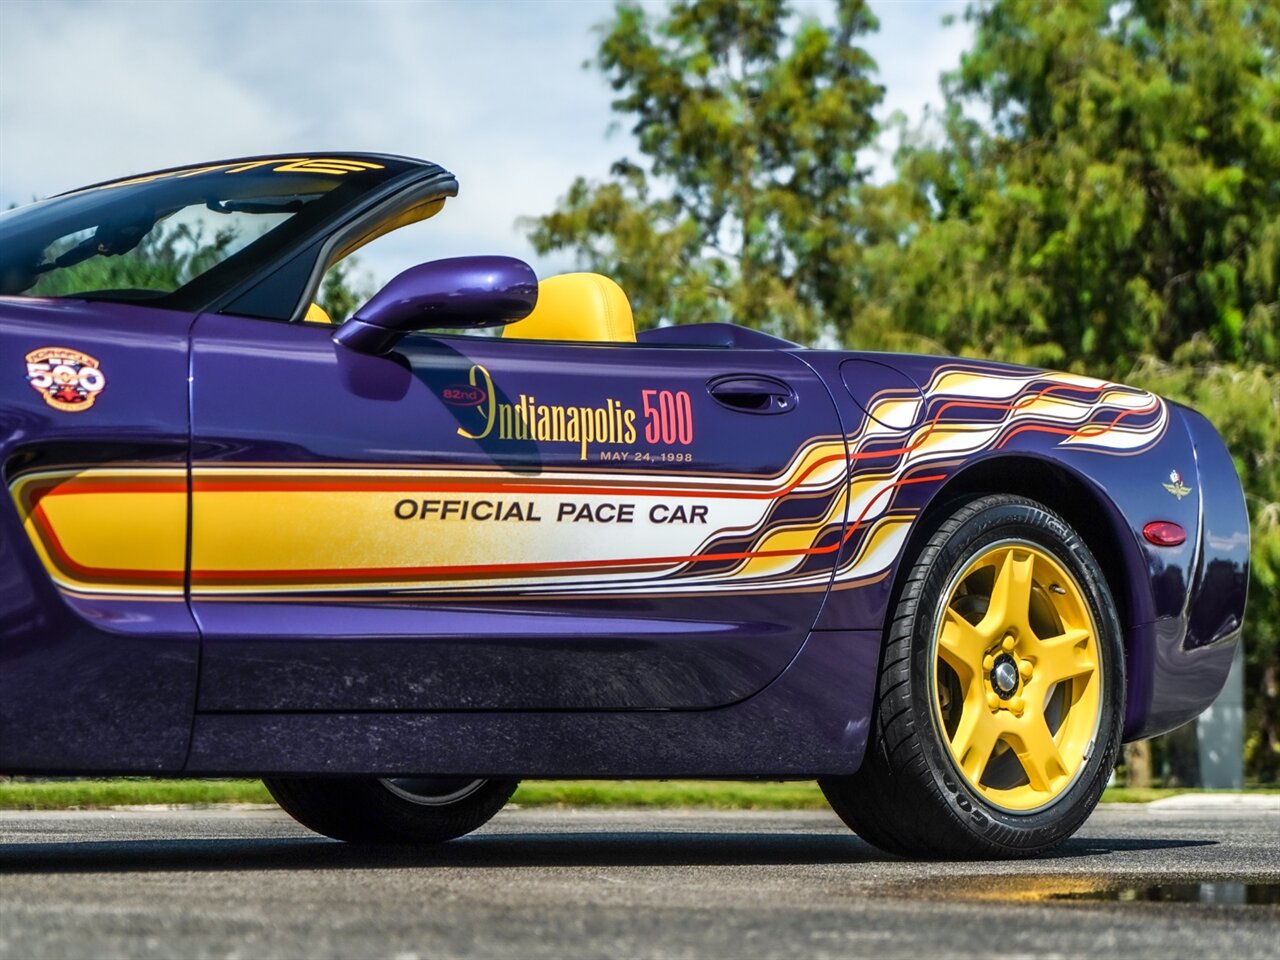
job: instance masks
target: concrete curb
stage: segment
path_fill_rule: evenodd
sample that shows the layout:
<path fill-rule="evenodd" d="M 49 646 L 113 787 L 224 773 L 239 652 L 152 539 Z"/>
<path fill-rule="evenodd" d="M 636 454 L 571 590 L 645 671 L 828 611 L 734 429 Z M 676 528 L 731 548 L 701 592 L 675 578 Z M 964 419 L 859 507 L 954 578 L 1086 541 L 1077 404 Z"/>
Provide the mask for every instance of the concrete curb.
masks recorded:
<path fill-rule="evenodd" d="M 1218 810 L 1223 811 L 1265 811 L 1280 814 L 1280 794 L 1220 793 L 1188 793 L 1151 801 L 1143 806 L 1155 812 L 1178 812 L 1195 810 L 1206 811 Z"/>

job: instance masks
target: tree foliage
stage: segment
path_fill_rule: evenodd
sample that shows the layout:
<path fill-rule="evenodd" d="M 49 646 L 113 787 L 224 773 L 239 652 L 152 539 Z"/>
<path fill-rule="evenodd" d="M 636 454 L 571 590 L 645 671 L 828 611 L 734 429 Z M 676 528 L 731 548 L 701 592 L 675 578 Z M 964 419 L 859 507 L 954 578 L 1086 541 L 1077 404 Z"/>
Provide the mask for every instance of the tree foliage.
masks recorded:
<path fill-rule="evenodd" d="M 585 268 L 612 275 L 628 290 L 640 323 L 729 319 L 796 337 L 813 337 L 827 317 L 850 317 L 855 309 L 848 277 L 859 269 L 857 188 L 867 176 L 856 156 L 878 133 L 873 113 L 884 91 L 869 79 L 875 63 L 854 41 L 877 26 L 863 0 L 838 0 L 834 25 L 797 18 L 785 0 L 678 0 L 656 21 L 639 4 L 620 3 L 596 59 L 618 96 L 613 108 L 630 119 L 646 164 L 621 159 L 603 184 L 576 179 L 558 210 L 531 222 L 531 238 L 537 251 L 571 250 Z"/>
<path fill-rule="evenodd" d="M 209 236 L 197 226 L 185 223 L 153 230 L 126 254 L 118 256 L 95 256 L 67 268 L 54 270 L 44 275 L 30 291 L 32 296 L 66 296 L 82 291 L 125 290 L 171 292 L 223 260 L 236 238 L 235 230 L 219 230 Z M 46 260 L 52 260 L 77 243 L 75 237 L 46 252 Z"/>
<path fill-rule="evenodd" d="M 370 274 L 361 271 L 357 257 L 351 256 L 335 264 L 325 273 L 317 297 L 318 303 L 335 323 L 342 323 L 377 292 L 378 286 Z"/>
<path fill-rule="evenodd" d="M 1179 346 L 1202 333 L 1223 361 L 1276 360 L 1280 353 L 1280 205 L 1280 7 L 1235 0 L 1088 0 L 1067 4 L 1046 0 L 1003 0 L 970 8 L 976 43 L 945 83 L 945 134 L 941 143 L 907 146 L 899 156 L 899 180 L 910 192 L 912 231 L 903 235 L 904 254 L 881 276 L 877 305 L 883 314 L 952 348 L 1004 353 L 1037 362 L 1121 372 L 1143 354 L 1169 359 Z"/>
<path fill-rule="evenodd" d="M 34 296 L 69 296 L 81 291 L 125 290 L 167 292 L 177 289 L 226 258 L 237 243 L 237 233 L 232 227 L 215 230 L 210 236 L 199 224 L 182 223 L 153 229 L 132 251 L 120 256 L 94 256 L 70 267 L 46 273 L 29 293 Z M 361 273 L 356 257 L 349 257 L 327 270 L 317 295 L 318 302 L 336 322 L 347 318 L 377 291 L 371 277 Z M 45 253 L 46 260 L 52 260 L 75 244 L 74 238 Z"/>

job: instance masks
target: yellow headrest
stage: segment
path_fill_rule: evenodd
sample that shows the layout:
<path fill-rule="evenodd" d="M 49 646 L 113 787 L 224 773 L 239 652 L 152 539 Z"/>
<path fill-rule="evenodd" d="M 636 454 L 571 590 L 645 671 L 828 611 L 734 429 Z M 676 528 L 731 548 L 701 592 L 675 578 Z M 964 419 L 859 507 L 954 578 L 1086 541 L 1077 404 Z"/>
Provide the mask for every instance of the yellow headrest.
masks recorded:
<path fill-rule="evenodd" d="M 602 275 L 590 273 L 575 273 L 550 277 L 540 282 L 536 307 L 528 317 L 504 326 L 502 337 L 545 340 L 608 342 L 635 342 L 636 338 L 631 308 L 624 292 L 616 282 Z"/>

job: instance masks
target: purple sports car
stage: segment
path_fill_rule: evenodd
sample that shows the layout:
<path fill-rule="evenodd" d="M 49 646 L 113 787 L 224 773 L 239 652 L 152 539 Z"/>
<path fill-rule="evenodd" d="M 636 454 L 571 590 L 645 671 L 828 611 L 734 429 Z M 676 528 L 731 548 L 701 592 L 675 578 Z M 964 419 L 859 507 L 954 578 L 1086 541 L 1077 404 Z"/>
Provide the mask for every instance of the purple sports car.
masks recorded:
<path fill-rule="evenodd" d="M 472 255 L 408 268 L 346 318 L 321 309 L 326 273 L 367 242 L 440 213 L 458 184 L 441 166 L 391 155 L 330 154 L 252 158 L 172 169 L 92 186 L 0 214 L 0 455 L 7 498 L 0 515 L 0 769 L 9 774 L 260 775 L 286 811 L 317 831 L 349 841 L 436 843 L 478 828 L 505 804 L 520 777 L 817 779 L 838 814 L 872 845 L 911 856 L 996 857 L 1041 853 L 1075 831 L 1098 801 L 1122 741 L 1151 736 L 1194 718 L 1219 692 L 1241 632 L 1250 540 L 1240 483 L 1220 438 L 1203 416 L 1139 389 L 1078 375 L 951 358 L 813 350 L 733 324 L 673 325 L 636 333 L 626 293 L 607 277 L 577 273 L 541 279 L 515 258 Z"/>

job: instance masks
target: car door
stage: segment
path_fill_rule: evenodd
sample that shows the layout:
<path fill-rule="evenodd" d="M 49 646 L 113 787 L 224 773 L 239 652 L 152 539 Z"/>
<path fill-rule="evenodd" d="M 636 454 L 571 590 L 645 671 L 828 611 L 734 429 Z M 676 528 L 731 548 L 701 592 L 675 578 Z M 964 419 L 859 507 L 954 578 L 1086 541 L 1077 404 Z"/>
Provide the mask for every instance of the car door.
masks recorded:
<path fill-rule="evenodd" d="M 410 336 L 388 357 L 366 356 L 333 343 L 330 328 L 204 314 L 193 336 L 191 603 L 203 635 L 200 710 L 644 709 L 712 707 L 750 696 L 783 670 L 803 642 L 824 601 L 844 519 L 844 442 L 831 396 L 805 363 L 783 351 L 534 342 L 483 337 Z"/>
<path fill-rule="evenodd" d="M 0 519 L 0 752 L 13 770 L 176 770 L 183 765 L 190 737 L 199 650 L 198 636 L 183 593 L 187 542 L 188 355 L 189 314 L 129 304 L 66 299 L 0 298 L 0 350 L 10 373 L 0 388 L 0 456 L 10 497 Z"/>

